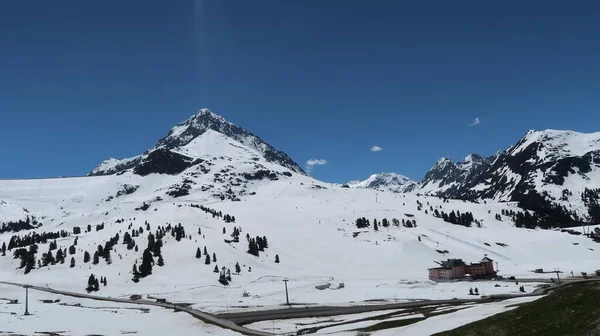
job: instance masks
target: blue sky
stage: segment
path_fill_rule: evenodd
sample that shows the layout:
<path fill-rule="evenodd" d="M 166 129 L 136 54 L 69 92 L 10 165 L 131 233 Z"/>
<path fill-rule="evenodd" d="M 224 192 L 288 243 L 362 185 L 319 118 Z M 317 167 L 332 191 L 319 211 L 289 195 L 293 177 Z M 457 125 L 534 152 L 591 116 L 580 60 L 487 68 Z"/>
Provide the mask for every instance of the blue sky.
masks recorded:
<path fill-rule="evenodd" d="M 289 154 L 303 166 L 310 159 L 326 160 L 326 164 L 314 166 L 313 175 L 322 180 L 339 182 L 364 178 L 377 171 L 395 171 L 419 180 L 442 155 L 460 160 L 471 152 L 490 154 L 515 143 L 529 129 L 571 129 L 584 132 L 598 131 L 600 82 L 599 3 L 571 5 L 567 2 L 436 2 L 315 0 L 299 1 L 262 0 L 258 1 L 30 1 L 0 1 L 0 178 L 22 178 L 85 174 L 105 158 L 134 156 L 149 148 L 172 127 L 204 106 L 249 130 Z M 467 126 L 479 117 L 479 125 Z M 371 152 L 373 145 L 384 150 Z"/>

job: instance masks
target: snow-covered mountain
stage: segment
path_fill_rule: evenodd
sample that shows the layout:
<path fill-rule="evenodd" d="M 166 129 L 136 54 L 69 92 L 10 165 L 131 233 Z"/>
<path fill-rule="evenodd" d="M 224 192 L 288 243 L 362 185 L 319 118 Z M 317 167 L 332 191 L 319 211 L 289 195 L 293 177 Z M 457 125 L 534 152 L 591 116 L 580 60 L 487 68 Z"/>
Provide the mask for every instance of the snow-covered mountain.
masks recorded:
<path fill-rule="evenodd" d="M 538 131 L 531 130 L 513 146 L 501 153 L 485 172 L 467 183 L 458 193 L 459 197 L 469 199 L 482 199 L 498 201 L 519 201 L 525 207 L 538 212 L 548 220 L 554 221 L 585 220 L 600 222 L 600 213 L 595 215 L 600 187 L 600 133 L 592 133 L 588 134 L 571 131 L 550 130 Z"/>
<path fill-rule="evenodd" d="M 458 192 L 469 182 L 475 180 L 484 172 L 488 169 L 497 156 L 485 157 L 474 153 L 469 155 L 461 161 L 454 163 L 450 158 L 444 157 L 439 160 L 427 173 L 423 179 L 419 184 L 419 192 L 428 195 L 445 197 L 446 198 L 454 198 L 458 196 Z"/>
<path fill-rule="evenodd" d="M 363 188 L 390 191 L 396 193 L 408 193 L 414 191 L 418 187 L 418 183 L 405 176 L 395 173 L 379 173 L 371 175 L 368 179 L 361 181 L 356 180 L 348 182 L 347 185 L 351 188 Z"/>
<path fill-rule="evenodd" d="M 172 128 L 164 138 L 160 139 L 154 147 L 143 154 L 131 158 L 119 159 L 111 158 L 103 162 L 87 175 L 92 176 L 118 174 L 125 171 L 134 169 L 144 162 L 175 156 L 175 152 L 206 132 L 212 130 L 232 139 L 257 152 L 267 161 L 280 165 L 298 173 L 305 174 L 302 168 L 285 153 L 277 150 L 272 146 L 247 130 L 228 121 L 207 109 L 201 109 L 190 118 Z M 178 174 L 183 166 L 191 164 L 192 160 L 181 165 L 174 171 Z M 187 160 L 179 157 L 175 159 L 181 162 Z M 160 173 L 173 173 L 168 171 L 156 171 Z"/>

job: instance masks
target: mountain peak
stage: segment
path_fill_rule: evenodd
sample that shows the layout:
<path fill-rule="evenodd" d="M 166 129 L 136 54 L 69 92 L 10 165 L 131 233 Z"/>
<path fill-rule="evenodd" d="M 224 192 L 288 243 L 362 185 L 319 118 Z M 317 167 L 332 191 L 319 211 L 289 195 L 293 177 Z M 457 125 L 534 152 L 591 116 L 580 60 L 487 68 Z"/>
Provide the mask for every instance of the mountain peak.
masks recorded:
<path fill-rule="evenodd" d="M 416 189 L 417 183 L 409 178 L 403 175 L 391 172 L 384 172 L 380 173 L 374 174 L 364 181 L 353 181 L 346 183 L 352 188 L 354 188 L 384 190 L 401 193 L 404 192 L 410 192 Z"/>
<path fill-rule="evenodd" d="M 117 160 L 111 159 L 104 162 L 92 171 L 89 175 L 106 175 L 115 174 L 130 169 L 141 162 L 150 152 L 158 150 L 167 150 L 181 148 L 187 145 L 200 136 L 210 130 L 217 132 L 238 142 L 251 149 L 255 150 L 259 153 L 268 161 L 279 165 L 301 174 L 305 174 L 304 170 L 285 153 L 277 150 L 272 146 L 247 130 L 228 121 L 220 115 L 214 113 L 206 108 L 202 108 L 189 118 L 182 122 L 171 128 L 167 135 L 158 141 L 156 145 L 151 149 L 143 154 L 132 158 Z M 209 151 L 210 147 L 205 150 Z"/>
<path fill-rule="evenodd" d="M 188 120 L 195 119 L 206 118 L 210 118 L 220 121 L 218 122 L 229 123 L 225 118 L 219 115 L 212 112 L 207 108 L 203 108 L 199 110 Z"/>

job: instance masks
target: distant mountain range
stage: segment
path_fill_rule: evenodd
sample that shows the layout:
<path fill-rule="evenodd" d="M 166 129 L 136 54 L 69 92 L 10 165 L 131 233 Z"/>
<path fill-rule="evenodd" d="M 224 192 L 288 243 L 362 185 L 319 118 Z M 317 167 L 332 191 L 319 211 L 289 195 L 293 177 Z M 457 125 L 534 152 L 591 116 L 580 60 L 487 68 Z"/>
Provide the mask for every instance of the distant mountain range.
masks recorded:
<path fill-rule="evenodd" d="M 373 175 L 366 180 L 348 182 L 349 186 L 399 192 L 409 192 L 441 197 L 482 202 L 488 200 L 504 202 L 509 201 L 519 202 L 523 208 L 532 210 L 549 220 L 574 221 L 588 220 L 600 223 L 600 211 L 598 195 L 600 194 L 600 133 L 587 134 L 571 131 L 551 130 L 537 131 L 531 130 L 514 145 L 489 157 L 473 153 L 456 163 L 444 156 L 430 169 L 422 180 L 417 182 L 392 172 Z M 387 178 L 387 176 L 401 176 L 402 178 Z"/>
<path fill-rule="evenodd" d="M 377 173 L 362 181 L 350 181 L 345 185 L 350 188 L 376 189 L 398 193 L 415 193 L 444 198 L 460 199 L 478 202 L 490 200 L 502 202 L 513 201 L 519 202 L 523 208 L 532 210 L 548 220 L 558 220 L 568 222 L 592 221 L 600 223 L 600 209 L 598 197 L 600 193 L 600 133 L 587 134 L 571 131 L 550 130 L 540 131 L 531 130 L 514 145 L 491 156 L 473 153 L 457 163 L 444 156 L 427 172 L 422 180 L 417 182 L 397 173 Z M 215 153 L 213 148 L 198 149 L 196 143 L 193 156 L 187 147 L 208 132 L 216 132 L 256 153 L 266 162 L 282 167 L 291 172 L 306 175 L 303 169 L 285 153 L 276 149 L 249 131 L 228 121 L 206 109 L 201 109 L 190 118 L 174 127 L 148 151 L 131 158 L 106 160 L 90 172 L 89 176 L 121 174 L 131 172 L 143 176 L 155 173 L 176 175 L 201 162 L 201 153 Z M 284 171 L 267 170 L 256 166 L 252 174 L 280 174 Z M 248 160 L 258 160 L 253 154 L 247 157 L 243 154 L 242 164 Z"/>

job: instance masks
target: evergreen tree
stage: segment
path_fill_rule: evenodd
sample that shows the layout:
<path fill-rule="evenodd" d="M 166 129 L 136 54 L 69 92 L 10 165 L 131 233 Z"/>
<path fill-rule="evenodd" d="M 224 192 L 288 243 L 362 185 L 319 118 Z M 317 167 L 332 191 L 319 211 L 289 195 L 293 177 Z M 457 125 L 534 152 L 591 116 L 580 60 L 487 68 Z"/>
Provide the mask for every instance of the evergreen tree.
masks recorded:
<path fill-rule="evenodd" d="M 210 265 L 211 261 L 210 256 L 208 255 L 206 255 L 205 259 L 205 263 L 206 265 Z"/>
<path fill-rule="evenodd" d="M 99 262 L 99 254 L 97 250 L 94 254 L 92 264 L 97 265 Z"/>
<path fill-rule="evenodd" d="M 88 279 L 88 287 L 87 285 L 86 290 L 88 293 L 94 291 L 96 278 L 95 277 L 92 273 Z"/>
<path fill-rule="evenodd" d="M 198 234 L 201 235 L 202 235 L 201 230 L 201 228 L 198 228 Z"/>
<path fill-rule="evenodd" d="M 474 295 L 473 290 L 473 288 L 470 288 L 469 291 L 469 295 Z"/>
<path fill-rule="evenodd" d="M 6 254 L 6 244 L 4 241 L 1 248 L 2 256 L 5 256 Z"/>
<path fill-rule="evenodd" d="M 212 260 L 214 262 L 218 261 L 217 260 L 216 255 L 217 254 L 213 253 Z"/>
<path fill-rule="evenodd" d="M 77 252 L 76 251 L 75 245 L 71 245 L 69 248 L 69 255 L 73 255 Z"/>
<path fill-rule="evenodd" d="M 276 253 L 275 259 L 275 263 L 280 263 L 279 255 L 277 254 Z"/>
<path fill-rule="evenodd" d="M 205 245 L 203 252 L 204 255 L 208 255 L 207 249 Z"/>
<path fill-rule="evenodd" d="M 139 251 L 138 247 L 139 246 L 135 245 L 134 251 L 137 252 Z"/>
<path fill-rule="evenodd" d="M 161 267 L 165 266 L 164 265 L 164 260 L 161 254 L 160 256 L 159 254 L 158 258 L 157 265 Z"/>
<path fill-rule="evenodd" d="M 75 258 L 73 257 L 71 257 L 70 264 L 70 268 L 74 268 L 75 266 Z"/>
<path fill-rule="evenodd" d="M 375 231 L 378 231 L 378 224 L 376 220 L 373 221 L 374 225 L 373 227 Z"/>
<path fill-rule="evenodd" d="M 196 256 L 197 259 L 200 259 L 202 255 L 201 251 L 199 247 L 197 247 Z"/>
<path fill-rule="evenodd" d="M 139 272 L 136 264 L 134 264 L 132 269 L 132 273 L 134 276 L 137 275 L 139 276 Z"/>
<path fill-rule="evenodd" d="M 238 274 L 242 273 L 241 272 L 241 268 L 238 262 L 236 262 L 235 268 L 235 272 Z"/>
<path fill-rule="evenodd" d="M 89 252 L 85 251 L 84 254 L 84 260 L 83 258 L 84 263 L 88 263 L 90 260 L 90 256 Z"/>
<path fill-rule="evenodd" d="M 248 253 L 253 255 L 255 256 L 259 256 L 259 249 L 255 239 L 251 238 L 249 242 Z"/>
<path fill-rule="evenodd" d="M 218 273 L 219 271 L 218 267 L 216 264 L 215 267 L 213 271 L 214 273 Z"/>
<path fill-rule="evenodd" d="M 479 294 L 478 288 L 475 288 L 474 290 L 474 294 L 476 295 L 480 295 Z"/>
<path fill-rule="evenodd" d="M 53 255 L 51 251 L 49 251 L 48 254 L 50 262 L 51 265 L 55 265 L 57 261 L 55 257 L 53 257 Z"/>
<path fill-rule="evenodd" d="M 142 262 L 140 266 L 139 271 L 141 277 L 145 277 L 151 274 L 152 274 L 152 268 L 154 264 L 154 260 L 151 252 L 150 249 L 145 249 L 143 253 L 142 260 Z"/>
<path fill-rule="evenodd" d="M 223 234 L 226 234 L 226 229 L 227 228 L 223 227 Z"/>
<path fill-rule="evenodd" d="M 57 253 L 56 254 L 56 261 L 62 264 L 63 264 L 65 260 L 64 259 L 64 255 L 62 249 L 58 249 Z"/>

